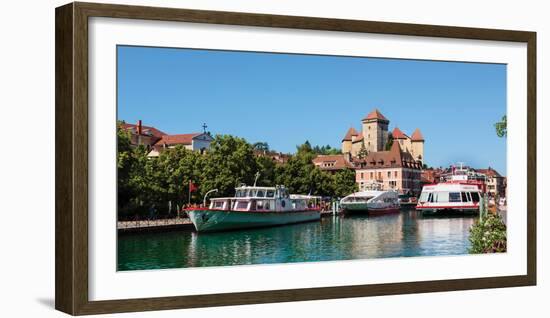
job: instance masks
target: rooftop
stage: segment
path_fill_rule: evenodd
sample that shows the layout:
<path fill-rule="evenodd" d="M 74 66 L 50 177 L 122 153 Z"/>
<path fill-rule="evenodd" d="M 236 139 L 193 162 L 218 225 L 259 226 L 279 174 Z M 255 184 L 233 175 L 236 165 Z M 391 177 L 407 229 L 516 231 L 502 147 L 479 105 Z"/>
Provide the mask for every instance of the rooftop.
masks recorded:
<path fill-rule="evenodd" d="M 364 119 L 363 117 L 363 121 L 368 120 L 378 120 L 390 122 L 389 121 L 384 115 L 382 115 L 378 109 L 375 109 L 369 113 Z"/>

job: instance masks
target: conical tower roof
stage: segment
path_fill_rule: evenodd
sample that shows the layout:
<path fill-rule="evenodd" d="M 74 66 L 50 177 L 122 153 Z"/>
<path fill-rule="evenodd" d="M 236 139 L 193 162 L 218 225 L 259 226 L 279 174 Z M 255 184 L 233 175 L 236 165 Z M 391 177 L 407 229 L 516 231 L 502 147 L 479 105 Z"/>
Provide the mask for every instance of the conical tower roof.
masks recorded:
<path fill-rule="evenodd" d="M 368 120 L 377 120 L 388 121 L 389 123 L 389 120 L 383 115 L 381 113 L 378 109 L 375 109 L 369 113 L 364 119 L 363 117 L 363 121 Z"/>
<path fill-rule="evenodd" d="M 407 136 L 397 127 L 396 126 L 392 132 L 392 135 L 393 139 L 407 139 Z"/>
<path fill-rule="evenodd" d="M 424 141 L 424 138 L 422 134 L 418 128 L 412 133 L 411 140 L 414 141 Z"/>
<path fill-rule="evenodd" d="M 350 127 L 347 132 L 345 136 L 342 141 L 352 141 L 352 136 L 357 136 L 358 134 L 358 132 L 352 127 Z"/>

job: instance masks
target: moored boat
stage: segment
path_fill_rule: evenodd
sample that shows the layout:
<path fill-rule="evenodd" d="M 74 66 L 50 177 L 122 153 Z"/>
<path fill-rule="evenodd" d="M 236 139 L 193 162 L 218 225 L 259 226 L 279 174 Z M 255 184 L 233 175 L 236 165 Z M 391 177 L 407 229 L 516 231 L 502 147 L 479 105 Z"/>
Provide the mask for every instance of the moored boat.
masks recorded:
<path fill-rule="evenodd" d="M 362 191 L 351 194 L 340 200 L 340 206 L 345 210 L 343 211 L 352 213 L 359 212 L 371 214 L 376 214 L 398 212 L 399 210 L 399 197 L 397 192 L 392 191 L 368 190 L 366 191 Z"/>
<path fill-rule="evenodd" d="M 480 208 L 481 193 L 479 188 L 476 184 L 446 182 L 437 184 L 427 185 L 424 186 L 420 197 L 417 204 L 416 209 L 427 213 L 443 213 L 447 212 L 454 213 L 478 213 Z"/>
<path fill-rule="evenodd" d="M 309 196 L 290 195 L 287 189 L 283 186 L 269 187 L 242 186 L 235 189 L 235 196 L 224 198 L 211 198 L 209 207 L 190 208 L 186 209 L 190 219 L 198 232 L 217 231 L 273 226 L 320 220 L 320 210 L 317 204 Z"/>
<path fill-rule="evenodd" d="M 461 163 L 459 167 L 453 167 L 452 173 L 444 178 L 444 182 L 433 184 L 424 185 L 417 205 L 416 209 L 425 213 L 440 214 L 449 213 L 453 214 L 462 213 L 479 213 L 483 192 L 485 192 L 485 182 L 483 182 L 484 176 L 471 174 Z"/>

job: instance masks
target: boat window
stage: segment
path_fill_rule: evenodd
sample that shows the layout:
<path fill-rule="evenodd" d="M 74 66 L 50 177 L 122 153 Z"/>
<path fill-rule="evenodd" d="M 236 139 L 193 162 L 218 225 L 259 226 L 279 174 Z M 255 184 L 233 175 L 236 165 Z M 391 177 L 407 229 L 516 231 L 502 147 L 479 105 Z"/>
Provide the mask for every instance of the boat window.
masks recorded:
<path fill-rule="evenodd" d="M 244 190 L 237 190 L 236 195 L 236 197 L 245 197 L 246 195 L 246 191 Z"/>
<path fill-rule="evenodd" d="M 251 188 L 248 192 L 248 196 L 250 197 L 254 197 L 255 195 L 255 193 L 256 191 L 252 189 Z"/>
<path fill-rule="evenodd" d="M 248 205 L 248 202 L 246 201 L 238 201 L 236 205 L 236 209 L 246 209 Z"/>
<path fill-rule="evenodd" d="M 450 192 L 449 195 L 449 201 L 447 202 L 461 202 L 461 194 L 458 192 Z"/>
<path fill-rule="evenodd" d="M 215 201 L 214 203 L 214 207 L 217 208 L 223 208 L 223 206 L 224 202 L 222 201 Z"/>
<path fill-rule="evenodd" d="M 434 199 L 435 202 L 449 202 L 449 192 L 435 192 L 434 195 L 435 198 Z"/>
<path fill-rule="evenodd" d="M 471 192 L 472 202 L 476 203 L 480 201 L 480 197 L 478 192 Z"/>
<path fill-rule="evenodd" d="M 264 201 L 260 200 L 258 201 L 257 202 L 257 206 L 256 206 L 258 210 L 263 210 L 264 208 Z"/>
<path fill-rule="evenodd" d="M 266 196 L 269 197 L 274 197 L 275 193 L 273 190 L 267 190 L 266 192 Z"/>
<path fill-rule="evenodd" d="M 462 203 L 463 202 L 468 202 L 469 200 L 467 197 L 467 193 L 465 192 L 461 192 Z"/>
<path fill-rule="evenodd" d="M 468 200 L 470 203 L 472 200 L 471 193 L 470 192 L 466 192 Z"/>
<path fill-rule="evenodd" d="M 259 197 L 264 197 L 264 191 L 262 190 L 258 190 L 256 196 Z"/>
<path fill-rule="evenodd" d="M 267 201 L 265 203 L 265 208 L 266 210 L 270 210 L 270 203 L 271 202 Z"/>
<path fill-rule="evenodd" d="M 426 192 L 422 192 L 419 200 L 421 202 L 427 202 L 428 200 L 429 194 L 431 193 Z"/>

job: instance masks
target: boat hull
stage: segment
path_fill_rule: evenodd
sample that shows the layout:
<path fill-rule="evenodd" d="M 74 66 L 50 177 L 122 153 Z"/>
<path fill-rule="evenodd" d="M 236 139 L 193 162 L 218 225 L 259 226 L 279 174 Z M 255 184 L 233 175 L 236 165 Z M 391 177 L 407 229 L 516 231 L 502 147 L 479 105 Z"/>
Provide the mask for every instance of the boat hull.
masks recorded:
<path fill-rule="evenodd" d="M 261 227 L 275 226 L 288 224 L 315 221 L 320 220 L 320 214 L 318 210 L 297 211 L 287 212 L 268 212 L 230 211 L 207 209 L 196 209 L 192 210 L 188 210 L 189 217 L 198 232 L 207 232 L 232 230 Z"/>
<path fill-rule="evenodd" d="M 399 207 L 394 206 L 382 207 L 374 207 L 366 203 L 357 203 L 353 204 L 342 204 L 344 211 L 348 213 L 363 213 L 375 215 L 380 214 L 393 213 L 400 212 Z"/>

